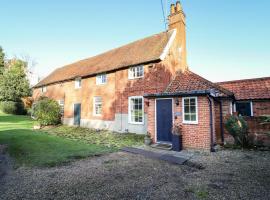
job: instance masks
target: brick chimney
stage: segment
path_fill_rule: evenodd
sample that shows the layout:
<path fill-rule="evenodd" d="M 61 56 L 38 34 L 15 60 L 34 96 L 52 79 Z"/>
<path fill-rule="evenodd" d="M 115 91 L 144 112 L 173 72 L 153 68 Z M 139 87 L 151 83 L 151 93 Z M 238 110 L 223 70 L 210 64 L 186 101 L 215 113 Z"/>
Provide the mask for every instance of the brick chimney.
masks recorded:
<path fill-rule="evenodd" d="M 186 42 L 186 32 L 185 15 L 182 8 L 180 1 L 177 1 L 176 4 L 171 4 L 170 10 L 170 14 L 168 17 L 169 26 L 168 29 L 171 30 L 176 29 L 177 31 L 176 37 L 175 40 L 175 44 L 174 49 L 177 62 L 178 63 L 180 64 L 182 70 L 186 70 L 188 68 L 187 65 L 187 61 Z"/>

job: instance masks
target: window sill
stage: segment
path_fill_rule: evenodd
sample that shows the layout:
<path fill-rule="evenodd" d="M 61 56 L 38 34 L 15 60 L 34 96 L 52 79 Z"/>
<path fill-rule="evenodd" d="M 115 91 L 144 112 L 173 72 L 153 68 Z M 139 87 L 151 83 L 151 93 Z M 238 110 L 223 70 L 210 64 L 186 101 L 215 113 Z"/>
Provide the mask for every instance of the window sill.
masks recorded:
<path fill-rule="evenodd" d="M 138 77 L 134 78 L 129 77 L 128 80 L 134 80 L 143 79 L 144 77 L 143 75 L 142 77 Z"/>
<path fill-rule="evenodd" d="M 198 121 L 193 121 L 195 122 L 189 121 L 183 121 L 183 124 L 190 125 L 198 125 Z"/>
<path fill-rule="evenodd" d="M 129 124 L 136 125 L 144 125 L 144 122 L 128 122 Z"/>

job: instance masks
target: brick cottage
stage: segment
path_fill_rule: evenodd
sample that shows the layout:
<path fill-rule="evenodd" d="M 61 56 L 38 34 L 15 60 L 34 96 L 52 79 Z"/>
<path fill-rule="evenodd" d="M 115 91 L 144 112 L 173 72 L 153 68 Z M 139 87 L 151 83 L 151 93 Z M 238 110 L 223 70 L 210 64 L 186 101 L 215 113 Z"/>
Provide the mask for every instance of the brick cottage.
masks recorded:
<path fill-rule="evenodd" d="M 190 71 L 187 65 L 185 15 L 179 2 L 171 5 L 171 12 L 168 18 L 169 24 L 168 31 L 151 36 L 93 57 L 57 69 L 35 86 L 33 92 L 33 97 L 35 101 L 43 95 L 57 100 L 63 109 L 63 123 L 69 125 L 77 125 L 98 129 L 106 129 L 118 132 L 128 132 L 140 134 L 145 134 L 149 132 L 154 143 L 171 143 L 172 139 L 171 131 L 173 124 L 177 122 L 183 124 L 183 148 L 213 149 L 215 144 L 224 142 L 224 133 L 223 122 L 226 116 L 231 115 L 233 111 L 235 98 L 234 93 L 228 90 L 221 84 L 215 84 Z"/>

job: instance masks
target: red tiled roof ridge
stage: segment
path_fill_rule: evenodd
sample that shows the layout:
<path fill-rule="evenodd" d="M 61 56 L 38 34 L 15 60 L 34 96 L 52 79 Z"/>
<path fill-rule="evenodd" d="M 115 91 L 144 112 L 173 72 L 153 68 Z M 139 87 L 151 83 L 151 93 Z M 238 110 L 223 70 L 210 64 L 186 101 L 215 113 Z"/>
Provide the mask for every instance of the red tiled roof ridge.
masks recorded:
<path fill-rule="evenodd" d="M 209 90 L 209 91 L 213 89 L 217 91 L 216 92 L 220 93 L 219 96 L 223 96 L 230 97 L 234 94 L 230 91 L 206 79 L 193 72 L 188 69 L 189 70 L 181 71 L 177 71 L 175 77 L 171 82 L 167 88 L 166 87 L 165 93 L 176 93 L 180 91 L 190 91 L 188 92 L 194 91 L 205 90 Z"/>
<path fill-rule="evenodd" d="M 242 79 L 234 80 L 226 81 L 216 82 L 214 83 L 219 84 L 223 85 L 221 84 L 237 83 L 245 82 L 254 81 L 259 81 L 270 80 L 270 75 L 269 77 L 265 77 L 253 78 Z"/>

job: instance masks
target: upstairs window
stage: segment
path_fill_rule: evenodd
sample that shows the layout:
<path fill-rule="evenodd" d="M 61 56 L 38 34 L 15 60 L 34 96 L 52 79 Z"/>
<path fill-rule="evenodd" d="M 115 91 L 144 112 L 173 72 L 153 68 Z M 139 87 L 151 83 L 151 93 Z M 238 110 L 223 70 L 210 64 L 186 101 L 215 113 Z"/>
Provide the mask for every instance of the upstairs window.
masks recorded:
<path fill-rule="evenodd" d="M 101 116 L 102 114 L 102 98 L 100 97 L 94 97 L 94 114 L 93 112 L 94 116 Z"/>
<path fill-rule="evenodd" d="M 252 103 L 253 102 L 236 102 L 235 106 L 236 110 L 239 114 L 239 115 L 244 116 L 253 116 Z"/>
<path fill-rule="evenodd" d="M 105 74 L 100 74 L 96 76 L 96 84 L 99 85 L 106 84 L 107 82 L 107 75 Z"/>
<path fill-rule="evenodd" d="M 143 124 L 144 122 L 144 104 L 143 97 L 139 97 L 141 96 L 137 97 L 129 97 L 129 123 L 136 124 Z"/>
<path fill-rule="evenodd" d="M 141 64 L 140 66 L 131 67 L 130 66 L 128 75 L 129 79 L 131 79 L 142 78 L 144 75 L 144 68 Z"/>
<path fill-rule="evenodd" d="M 81 78 L 76 78 L 75 81 L 75 89 L 77 89 L 81 88 Z"/>
<path fill-rule="evenodd" d="M 47 92 L 47 87 L 45 86 L 44 85 L 41 89 L 42 94 L 43 93 Z"/>
<path fill-rule="evenodd" d="M 59 100 L 58 103 L 59 103 L 61 116 L 64 116 L 64 100 Z"/>
<path fill-rule="evenodd" d="M 184 98 L 183 99 L 183 123 L 192 124 L 197 124 L 198 122 L 198 114 L 197 101 L 197 97 L 186 97 Z"/>

